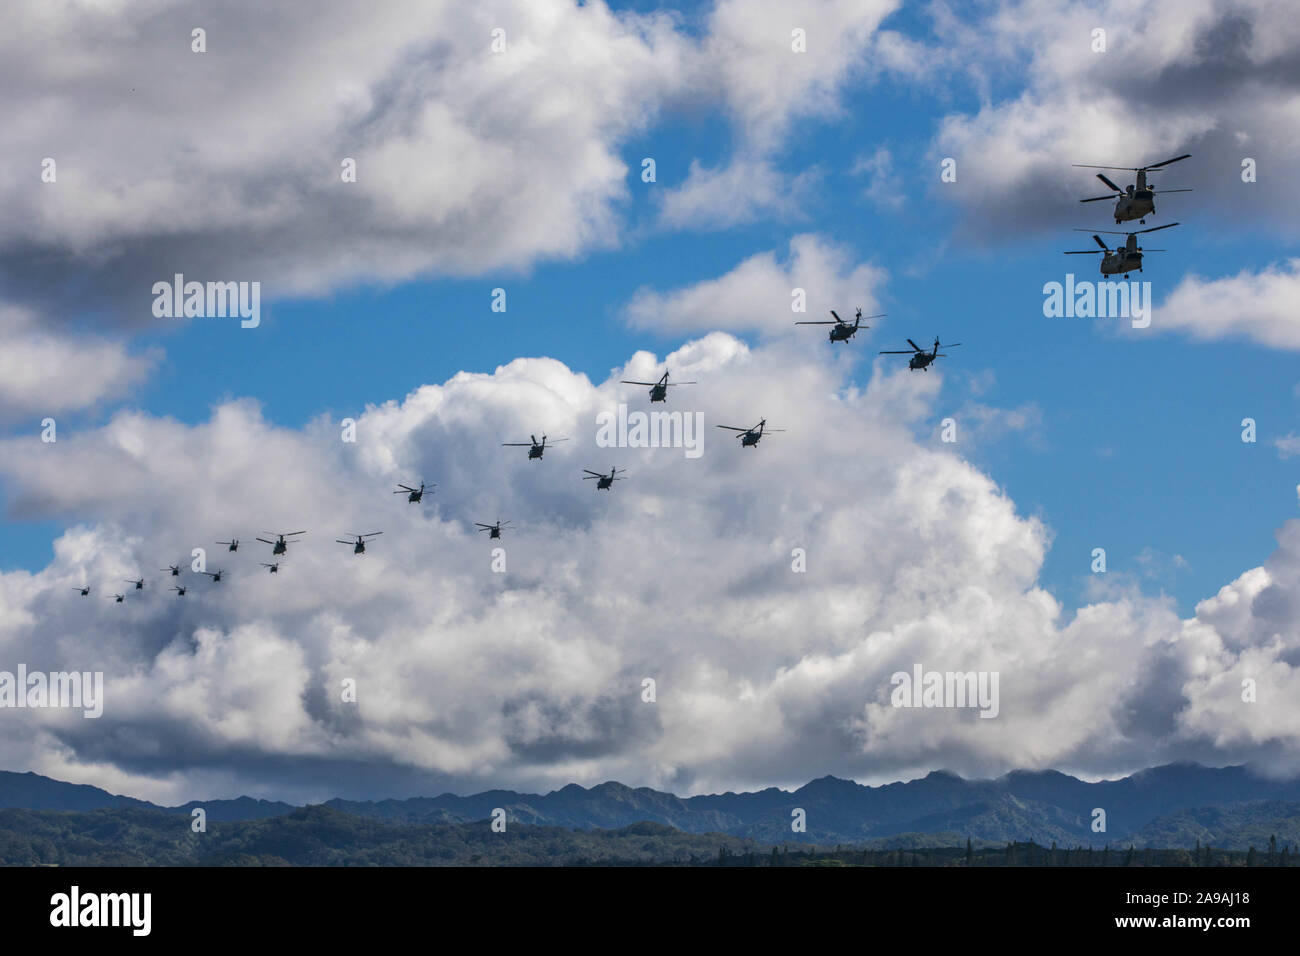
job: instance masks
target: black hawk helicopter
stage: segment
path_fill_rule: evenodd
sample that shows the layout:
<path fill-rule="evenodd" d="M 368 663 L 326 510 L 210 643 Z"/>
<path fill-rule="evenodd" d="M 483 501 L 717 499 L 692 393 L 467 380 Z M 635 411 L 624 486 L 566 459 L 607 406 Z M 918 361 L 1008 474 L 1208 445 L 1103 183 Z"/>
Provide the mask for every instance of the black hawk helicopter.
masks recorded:
<path fill-rule="evenodd" d="M 265 567 L 269 569 L 269 573 L 273 574 L 278 573 L 280 562 L 268 564 L 269 563 L 261 563 L 261 566 Z"/>
<path fill-rule="evenodd" d="M 237 552 L 239 544 L 239 541 L 236 537 L 229 541 L 218 541 L 215 543 L 228 546 L 228 552 Z"/>
<path fill-rule="evenodd" d="M 179 576 L 181 572 L 181 565 L 171 565 L 166 568 L 159 570 L 164 571 L 170 570 L 171 576 Z"/>
<path fill-rule="evenodd" d="M 220 582 L 225 571 L 219 569 L 217 572 L 199 572 L 212 577 L 214 583 L 220 583 Z"/>
<path fill-rule="evenodd" d="M 697 382 L 669 382 L 669 372 L 665 371 L 661 377 L 655 382 L 650 382 L 626 380 L 621 380 L 621 383 L 647 386 L 651 387 L 649 394 L 651 403 L 660 402 L 666 402 L 669 387 L 698 384 Z"/>
<path fill-rule="evenodd" d="M 124 599 L 125 595 L 121 594 L 114 594 L 113 597 L 114 602 L 120 604 L 124 603 Z"/>
<path fill-rule="evenodd" d="M 850 324 L 841 319 L 834 310 L 829 310 L 834 320 L 817 320 L 795 321 L 795 325 L 810 325 L 827 324 L 835 326 L 829 332 L 829 341 L 833 343 L 841 341 L 847 342 L 860 328 L 864 329 L 870 327 L 861 325 L 863 318 L 861 308 L 857 309 L 854 323 Z M 866 317 L 871 318 L 883 317 L 887 314 L 881 314 Z"/>
<path fill-rule="evenodd" d="M 1189 153 L 1168 160 L 1143 167 L 1121 167 L 1075 164 L 1076 168 L 1091 168 L 1136 171 L 1136 184 L 1131 184 L 1123 190 L 1103 174 L 1097 174 L 1097 178 L 1113 190 L 1113 194 L 1083 199 L 1079 202 L 1089 202 L 1116 199 L 1116 206 L 1113 214 L 1116 224 L 1137 219 L 1145 225 L 1145 216 L 1155 213 L 1154 198 L 1157 190 L 1147 184 L 1147 172 L 1189 158 Z M 1159 190 L 1160 194 L 1194 191 L 1190 189 Z"/>
<path fill-rule="evenodd" d="M 625 473 L 626 469 L 612 469 L 608 475 L 584 469 L 585 475 L 584 480 L 597 479 L 596 490 L 608 490 L 612 489 L 612 483 L 617 480 L 625 480 L 625 477 L 617 477 L 621 471 Z"/>
<path fill-rule="evenodd" d="M 1125 245 L 1114 249 L 1109 249 L 1099 235 L 1094 234 L 1093 238 L 1103 253 L 1100 263 L 1100 271 L 1102 275 L 1110 275 L 1125 274 L 1135 270 L 1141 272 L 1144 252 L 1166 251 L 1162 249 L 1144 249 L 1136 244 L 1138 234 L 1170 228 L 1180 224 L 1175 222 L 1164 225 L 1127 233 L 1115 231 L 1102 230 L 1098 232 L 1128 236 Z M 1094 250 L 1072 250 L 1063 254 L 1095 254 Z M 1089 232 L 1085 228 L 1075 230 Z"/>
<path fill-rule="evenodd" d="M 293 533 L 284 534 L 273 532 L 263 532 L 263 534 L 276 535 L 276 540 L 272 541 L 265 538 L 258 537 L 256 540 L 269 544 L 273 544 L 273 556 L 287 553 L 287 538 L 292 536 L 305 534 L 306 531 L 291 532 Z"/>
<path fill-rule="evenodd" d="M 408 503 L 419 503 L 422 499 L 426 487 L 423 481 L 418 489 L 407 486 L 403 484 L 398 484 L 398 490 L 393 492 L 393 494 L 408 494 Z M 435 485 L 429 487 L 437 487 Z"/>
<path fill-rule="evenodd" d="M 952 343 L 942 346 L 937 336 L 931 349 L 927 351 L 919 346 L 911 339 L 906 339 L 913 349 L 909 350 L 898 350 L 882 351 L 878 354 L 899 354 L 910 355 L 909 370 L 922 369 L 928 371 L 928 367 L 939 357 L 948 357 L 943 353 L 938 352 L 940 347 L 957 347 L 963 343 Z"/>
<path fill-rule="evenodd" d="M 528 459 L 543 459 L 544 451 L 547 445 L 547 437 L 544 433 L 540 442 L 538 442 L 535 436 L 530 435 L 531 442 L 527 443 L 502 443 L 502 447 L 529 447 Z M 551 440 L 551 446 L 569 439 L 565 438 Z"/>
<path fill-rule="evenodd" d="M 354 549 L 354 554 L 361 554 L 365 553 L 366 547 L 365 539 L 382 534 L 384 532 L 375 532 L 373 533 L 361 534 L 347 533 L 356 540 L 354 541 L 336 539 L 336 543 L 342 543 L 346 545 L 352 545 Z"/>
<path fill-rule="evenodd" d="M 510 521 L 504 521 L 500 520 L 494 525 L 479 523 L 475 523 L 480 530 L 488 533 L 490 539 L 494 539 L 501 538 L 502 529 L 510 524 Z"/>
<path fill-rule="evenodd" d="M 173 586 L 170 590 L 176 591 L 179 597 L 185 596 L 188 587 L 180 586 L 182 587 Z"/>
<path fill-rule="evenodd" d="M 756 447 L 763 436 L 769 433 L 786 431 L 782 429 L 766 428 L 766 419 L 762 419 L 758 425 L 748 429 L 738 427 L 719 425 L 715 427 L 742 433 L 738 435 L 742 447 Z"/>
<path fill-rule="evenodd" d="M 74 587 L 73 589 L 79 592 L 80 596 L 88 596 L 90 591 L 90 586 L 85 586 L 83 587 Z"/>
<path fill-rule="evenodd" d="M 144 589 L 144 578 L 132 580 L 133 579 L 124 579 L 125 582 L 134 584 L 135 589 L 140 590 Z"/>

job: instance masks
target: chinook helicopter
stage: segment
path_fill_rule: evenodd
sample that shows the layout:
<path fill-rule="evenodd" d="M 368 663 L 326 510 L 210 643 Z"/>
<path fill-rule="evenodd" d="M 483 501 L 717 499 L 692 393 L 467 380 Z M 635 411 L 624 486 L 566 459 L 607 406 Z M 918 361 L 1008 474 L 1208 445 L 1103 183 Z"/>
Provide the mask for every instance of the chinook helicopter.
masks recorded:
<path fill-rule="evenodd" d="M 861 325 L 863 318 L 862 311 L 859 307 L 856 311 L 855 321 L 851 325 L 840 318 L 834 309 L 829 311 L 834 320 L 819 320 L 795 321 L 795 325 L 834 325 L 829 331 L 829 341 L 833 343 L 840 341 L 847 342 L 860 328 L 865 329 L 870 327 Z M 866 317 L 871 318 L 883 317 L 887 314 L 881 314 Z"/>
<path fill-rule="evenodd" d="M 215 543 L 228 546 L 228 552 L 237 552 L 239 544 L 239 541 L 236 537 L 229 541 L 218 541 Z"/>
<path fill-rule="evenodd" d="M 382 534 L 384 532 L 376 532 L 372 533 L 362 534 L 347 533 L 351 536 L 355 538 L 355 542 L 341 539 L 336 539 L 336 543 L 341 543 L 354 546 L 354 554 L 361 554 L 365 553 L 366 547 L 365 539 Z"/>
<path fill-rule="evenodd" d="M 502 443 L 502 447 L 529 447 L 528 459 L 539 459 L 543 458 L 545 448 L 547 447 L 547 437 L 544 433 L 539 444 L 535 436 L 530 435 L 531 442 L 527 443 Z M 551 440 L 552 445 L 568 440 L 567 438 Z"/>
<path fill-rule="evenodd" d="M 901 354 L 910 355 L 909 370 L 922 369 L 928 371 L 928 367 L 939 357 L 948 357 L 943 353 L 938 352 L 940 347 L 957 347 L 963 343 L 952 343 L 942 346 L 937 336 L 931 349 L 927 351 L 919 346 L 909 338 L 908 342 L 912 347 L 911 351 L 901 350 L 882 351 L 878 354 Z"/>
<path fill-rule="evenodd" d="M 498 518 L 498 522 L 494 525 L 479 523 L 475 523 L 480 530 L 488 533 L 490 539 L 496 539 L 501 538 L 502 529 L 510 524 L 510 521 L 503 521 Z"/>
<path fill-rule="evenodd" d="M 646 386 L 650 386 L 649 394 L 651 403 L 660 402 L 666 402 L 669 387 L 698 384 L 697 382 L 669 382 L 669 372 L 665 371 L 663 375 L 655 382 L 621 380 L 621 384 L 630 384 Z"/>
<path fill-rule="evenodd" d="M 596 490 L 611 490 L 613 481 L 626 479 L 623 477 L 617 477 L 621 471 L 625 473 L 626 469 L 612 469 L 610 473 L 606 475 L 585 469 L 586 474 L 583 480 L 597 479 Z"/>
<path fill-rule="evenodd" d="M 307 531 L 299 531 L 286 534 L 271 532 L 262 532 L 265 534 L 277 536 L 275 542 L 259 536 L 256 540 L 265 543 L 273 545 L 273 556 L 287 553 L 287 538 L 292 536 L 304 534 Z"/>
<path fill-rule="evenodd" d="M 408 503 L 419 503 L 422 499 L 426 486 L 422 481 L 418 490 L 417 489 L 398 483 L 398 490 L 393 492 L 393 494 L 408 494 Z M 429 487 L 437 487 L 435 485 Z"/>
<path fill-rule="evenodd" d="M 1136 270 L 1142 272 L 1142 260 L 1144 252 L 1166 251 L 1162 249 L 1144 249 L 1136 244 L 1138 234 L 1170 228 L 1180 224 L 1176 222 L 1164 225 L 1128 233 L 1106 230 L 1098 231 L 1109 234 L 1127 235 L 1125 246 L 1109 249 L 1098 234 L 1094 234 L 1093 238 L 1103 253 L 1100 265 L 1101 275 L 1113 275 L 1124 274 Z M 1091 250 L 1072 250 L 1063 254 L 1096 254 Z M 1089 232 L 1085 228 L 1077 231 Z"/>
<path fill-rule="evenodd" d="M 1122 189 L 1103 174 L 1097 174 L 1097 178 L 1113 190 L 1112 194 L 1082 199 L 1080 203 L 1116 199 L 1116 205 L 1113 213 L 1116 225 L 1136 219 L 1145 225 L 1145 217 L 1155 213 L 1154 198 L 1157 190 L 1147 184 L 1147 173 L 1190 157 L 1189 153 L 1168 160 L 1143 167 L 1120 167 L 1074 164 L 1078 168 L 1091 168 L 1136 171 L 1136 183 Z M 1169 189 L 1158 191 L 1162 194 L 1194 191 L 1190 189 Z"/>
<path fill-rule="evenodd" d="M 766 428 L 766 420 L 762 419 L 758 425 L 748 429 L 730 426 L 719 425 L 715 427 L 742 433 L 738 435 L 742 447 L 756 447 L 764 434 L 786 431 L 782 429 L 776 429 Z"/>

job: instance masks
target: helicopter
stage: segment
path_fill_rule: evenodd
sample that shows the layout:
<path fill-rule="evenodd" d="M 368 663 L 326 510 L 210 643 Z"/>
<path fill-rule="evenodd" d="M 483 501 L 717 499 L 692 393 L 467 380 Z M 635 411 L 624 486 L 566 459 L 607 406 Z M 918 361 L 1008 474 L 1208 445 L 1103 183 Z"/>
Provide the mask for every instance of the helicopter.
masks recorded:
<path fill-rule="evenodd" d="M 398 483 L 398 490 L 393 492 L 393 494 L 408 494 L 408 503 L 419 503 L 425 491 L 425 484 L 422 482 L 418 490 L 414 488 Z M 432 485 L 431 488 L 437 485 Z"/>
<path fill-rule="evenodd" d="M 181 571 L 181 565 L 171 565 L 166 568 L 158 570 L 163 571 L 170 570 L 172 576 L 179 576 Z M 140 588 L 140 585 L 136 586 Z"/>
<path fill-rule="evenodd" d="M 113 596 L 114 602 L 120 604 L 124 603 L 124 594 L 114 594 Z"/>
<path fill-rule="evenodd" d="M 260 537 L 255 540 L 269 544 L 273 544 L 273 556 L 287 553 L 287 538 L 292 536 L 307 533 L 304 531 L 299 531 L 286 534 L 271 532 L 262 532 L 265 534 L 278 536 L 274 542 L 265 538 Z"/>
<path fill-rule="evenodd" d="M 585 469 L 586 474 L 583 480 L 590 480 L 593 478 L 597 480 L 597 485 L 595 486 L 597 490 L 611 490 L 613 481 L 626 479 L 622 477 L 616 477 L 620 471 L 626 472 L 626 468 L 621 470 L 612 468 L 610 473 L 607 475 L 595 472 Z"/>
<path fill-rule="evenodd" d="M 219 570 L 215 572 L 199 572 L 212 577 L 214 583 L 218 583 L 221 581 L 224 570 Z"/>
<path fill-rule="evenodd" d="M 502 443 L 503 447 L 529 447 L 528 459 L 542 459 L 547 442 L 547 436 L 543 434 L 540 444 L 537 440 L 535 436 L 530 435 L 531 443 Z M 552 445 L 567 440 L 567 438 L 551 440 Z"/>
<path fill-rule="evenodd" d="M 83 587 L 74 587 L 73 589 L 79 592 L 81 596 L 88 596 L 90 591 L 90 586 L 85 586 Z"/>
<path fill-rule="evenodd" d="M 491 525 L 475 522 L 476 526 L 482 531 L 489 532 L 489 539 L 497 539 L 501 537 L 503 527 L 508 526 L 511 522 L 498 520 L 495 525 Z"/>
<path fill-rule="evenodd" d="M 231 541 L 218 541 L 216 543 L 228 546 L 228 552 L 237 552 L 239 544 L 239 540 L 233 537 Z"/>
<path fill-rule="evenodd" d="M 963 343 L 952 343 L 942 346 L 937 336 L 932 348 L 929 352 L 924 350 L 909 338 L 908 342 L 912 347 L 912 351 L 901 350 L 893 351 L 882 351 L 878 354 L 901 354 L 910 355 L 909 370 L 923 369 L 927 371 L 931 363 L 939 357 L 947 357 L 938 351 L 940 347 L 956 347 Z"/>
<path fill-rule="evenodd" d="M 351 541 L 336 538 L 336 542 L 354 546 L 354 554 L 360 554 L 365 553 L 365 539 L 369 537 L 376 536 L 384 532 L 376 532 L 365 534 L 359 534 L 347 533 L 357 540 Z"/>
<path fill-rule="evenodd" d="M 1116 224 L 1136 219 L 1145 225 L 1145 216 L 1155 213 L 1154 196 L 1158 192 L 1147 184 L 1147 172 L 1189 158 L 1191 154 L 1185 154 L 1169 160 L 1143 167 L 1119 167 L 1073 164 L 1078 168 L 1092 168 L 1133 171 L 1137 173 L 1136 182 L 1123 190 L 1103 174 L 1097 174 L 1097 178 L 1113 190 L 1113 194 L 1083 199 L 1079 202 L 1089 202 L 1116 199 L 1114 218 Z M 1159 190 L 1160 193 L 1188 192 L 1194 190 L 1188 189 Z"/>
<path fill-rule="evenodd" d="M 278 573 L 280 562 L 268 564 L 266 563 L 261 563 L 261 566 L 265 567 L 269 569 L 269 573 L 273 574 Z"/>
<path fill-rule="evenodd" d="M 188 587 L 181 586 L 183 587 L 172 586 L 171 590 L 176 591 L 179 597 L 185 596 Z"/>
<path fill-rule="evenodd" d="M 669 387 L 698 384 L 694 381 L 669 383 L 669 372 L 665 371 L 663 375 L 655 382 L 621 380 L 621 384 L 630 384 L 646 386 L 650 386 L 650 403 L 661 402 L 666 402 Z"/>
<path fill-rule="evenodd" d="M 835 310 L 829 310 L 834 320 L 821 320 L 795 321 L 795 325 L 806 325 L 827 324 L 835 326 L 829 331 L 829 341 L 833 343 L 839 341 L 848 342 L 860 328 L 870 328 L 861 324 L 863 318 L 862 311 L 859 307 L 856 311 L 855 321 L 851 325 L 839 317 Z M 871 318 L 883 317 L 887 314 L 881 314 L 866 317 Z"/>
<path fill-rule="evenodd" d="M 144 589 L 144 578 L 132 580 L 133 579 L 124 579 L 125 582 L 134 584 L 135 589 L 140 590 Z"/>
<path fill-rule="evenodd" d="M 1137 235 L 1179 225 L 1178 221 L 1168 224 L 1128 233 L 1104 230 L 1098 231 L 1110 234 L 1127 235 L 1125 247 L 1112 250 L 1101 240 L 1099 235 L 1093 234 L 1094 240 L 1104 253 L 1100 263 L 1100 271 L 1102 275 L 1125 274 L 1134 270 L 1142 271 L 1143 252 L 1166 251 L 1161 249 L 1149 249 L 1145 250 L 1137 245 Z M 1095 254 L 1089 250 L 1065 251 L 1065 254 Z M 1089 231 L 1081 229 L 1076 231 Z"/>
<path fill-rule="evenodd" d="M 762 419 L 758 425 L 748 429 L 730 426 L 718 425 L 717 427 L 741 433 L 739 437 L 742 447 L 756 447 L 764 434 L 769 433 L 786 431 L 782 429 L 766 429 L 766 419 Z"/>

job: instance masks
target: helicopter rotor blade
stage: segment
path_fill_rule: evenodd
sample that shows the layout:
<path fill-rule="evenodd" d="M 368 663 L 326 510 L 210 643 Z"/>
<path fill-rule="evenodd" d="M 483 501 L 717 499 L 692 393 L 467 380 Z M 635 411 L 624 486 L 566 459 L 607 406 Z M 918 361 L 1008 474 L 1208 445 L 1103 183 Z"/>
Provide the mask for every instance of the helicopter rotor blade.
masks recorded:
<path fill-rule="evenodd" d="M 1098 201 L 1111 200 L 1117 198 L 1115 195 L 1106 195 L 1105 196 L 1093 197 L 1079 200 L 1079 202 L 1084 203 Z"/>
<path fill-rule="evenodd" d="M 1150 170 L 1157 169 L 1190 157 L 1191 154 L 1185 154 L 1162 162 L 1143 167 L 1140 169 Z"/>
<path fill-rule="evenodd" d="M 1160 195 L 1163 195 L 1171 193 L 1179 193 L 1195 191 L 1190 188 L 1182 188 L 1180 189 L 1166 189 L 1152 190 Z"/>
<path fill-rule="evenodd" d="M 1134 234 L 1147 233 L 1173 227 L 1178 225 L 1181 223 L 1176 222 L 1140 230 L 1136 230 Z"/>
<path fill-rule="evenodd" d="M 1099 173 L 1096 177 L 1117 193 L 1122 193 L 1125 191 L 1104 175 Z"/>
<path fill-rule="evenodd" d="M 907 340 L 914 350 L 918 352 L 925 351 L 920 347 L 912 340 L 909 337 Z"/>

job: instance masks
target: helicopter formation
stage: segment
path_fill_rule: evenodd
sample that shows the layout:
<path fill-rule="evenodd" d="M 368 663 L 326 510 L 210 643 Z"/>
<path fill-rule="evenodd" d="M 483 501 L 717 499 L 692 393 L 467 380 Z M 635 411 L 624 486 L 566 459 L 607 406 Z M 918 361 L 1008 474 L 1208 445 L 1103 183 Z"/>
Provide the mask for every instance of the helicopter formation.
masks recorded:
<path fill-rule="evenodd" d="M 1155 197 L 1158 191 L 1148 182 L 1147 173 L 1191 157 L 1191 154 L 1184 154 L 1161 162 L 1139 167 L 1102 166 L 1085 164 L 1073 164 L 1078 168 L 1090 168 L 1133 171 L 1136 175 L 1134 183 L 1122 189 L 1102 173 L 1096 174 L 1098 179 L 1113 190 L 1112 194 L 1081 199 L 1080 204 L 1115 199 L 1115 206 L 1112 214 L 1116 225 L 1137 219 L 1140 225 L 1145 225 L 1147 216 L 1155 214 Z M 1168 251 L 1163 249 L 1144 248 L 1138 245 L 1138 235 L 1178 226 L 1178 221 L 1164 225 L 1130 231 L 1096 230 L 1092 236 L 1100 251 L 1099 271 L 1103 276 L 1124 275 L 1133 271 L 1141 272 L 1144 253 Z M 1126 235 L 1124 244 L 1111 249 L 1099 234 Z M 1066 255 L 1096 255 L 1098 250 L 1065 250 Z M 1190 189 L 1163 189 L 1160 194 L 1193 191 Z M 1082 232 L 1093 232 L 1086 229 L 1075 229 Z"/>
<path fill-rule="evenodd" d="M 1080 199 L 1081 203 L 1114 200 L 1113 216 L 1116 226 L 1136 219 L 1141 226 L 1155 211 L 1156 194 L 1188 192 L 1192 189 L 1157 189 L 1148 181 L 1148 174 L 1191 157 L 1188 153 L 1166 160 L 1140 167 L 1127 167 L 1074 164 L 1079 168 L 1134 171 L 1136 181 L 1123 189 L 1101 172 L 1096 177 L 1113 191 L 1105 195 Z M 1123 275 L 1133 271 L 1141 272 L 1144 253 L 1167 250 L 1139 247 L 1138 236 L 1180 225 L 1176 222 L 1131 231 L 1096 230 L 1093 235 L 1097 250 L 1066 250 L 1066 255 L 1101 255 L 1099 268 L 1102 275 Z M 871 328 L 863 320 L 885 317 L 886 313 L 864 317 L 859 307 L 852 323 L 843 320 L 835 310 L 830 310 L 831 320 L 799 320 L 793 324 L 831 326 L 827 335 L 829 343 L 850 342 L 858 331 Z M 958 347 L 963 343 L 942 343 L 937 335 L 928 350 L 907 337 L 908 350 L 880 350 L 879 355 L 908 355 L 908 371 L 927 370 L 938 358 L 949 357 L 941 349 Z M 288 548 L 305 530 L 289 532 L 265 531 L 254 540 L 271 546 L 272 562 L 258 562 L 272 574 L 278 574 L 283 562 L 275 559 L 287 555 Z M 764 436 L 786 430 L 768 427 L 765 417 L 752 427 L 721 425 L 715 426 L 734 433 L 742 448 L 756 448 Z M 672 382 L 667 370 L 655 381 L 623 380 L 619 383 L 648 387 L 650 403 L 666 403 L 670 388 L 699 384 L 694 381 Z M 547 449 L 570 439 L 549 437 L 544 432 L 540 439 L 530 434 L 528 442 L 501 442 L 502 447 L 527 448 L 527 460 L 542 460 Z M 626 480 L 626 470 L 612 467 L 608 473 L 583 469 L 582 481 L 595 481 L 595 491 L 611 491 L 615 481 Z M 368 541 L 383 534 L 382 530 L 368 533 L 350 533 L 334 542 L 352 547 L 354 555 L 365 555 Z M 408 503 L 417 504 L 437 486 L 421 481 L 418 486 L 399 483 L 393 495 L 405 495 Z M 476 530 L 498 540 L 512 522 L 498 518 L 495 523 L 473 522 Z M 233 536 L 228 540 L 215 542 L 231 553 L 238 553 L 241 541 Z M 1102 234 L 1126 236 L 1125 242 L 1112 248 L 1101 238 Z M 174 564 L 159 570 L 176 579 L 181 575 L 182 564 Z M 211 578 L 213 584 L 221 583 L 225 570 L 198 572 Z M 145 589 L 145 578 L 125 579 L 137 592 Z M 179 584 L 169 587 L 180 597 L 185 596 L 191 585 Z M 82 597 L 90 596 L 90 585 L 72 587 Z M 121 605 L 127 595 L 115 593 L 109 599 Z"/>

